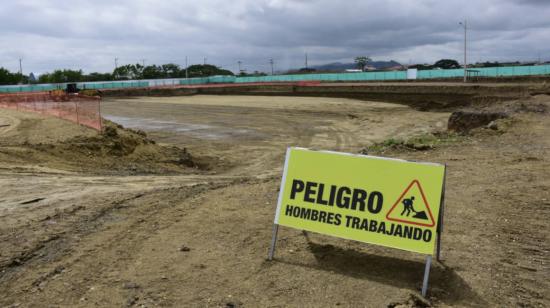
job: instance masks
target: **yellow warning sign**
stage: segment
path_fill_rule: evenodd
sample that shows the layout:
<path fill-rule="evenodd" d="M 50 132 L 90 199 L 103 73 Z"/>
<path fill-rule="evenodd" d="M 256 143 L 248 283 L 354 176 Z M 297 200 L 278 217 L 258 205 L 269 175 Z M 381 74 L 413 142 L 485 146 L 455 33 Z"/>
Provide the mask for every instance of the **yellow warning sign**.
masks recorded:
<path fill-rule="evenodd" d="M 427 254 L 433 254 L 445 171 L 445 166 L 440 164 L 410 162 L 401 160 L 323 151 L 314 151 L 298 148 L 288 148 L 275 219 L 276 224 L 353 240 Z"/>

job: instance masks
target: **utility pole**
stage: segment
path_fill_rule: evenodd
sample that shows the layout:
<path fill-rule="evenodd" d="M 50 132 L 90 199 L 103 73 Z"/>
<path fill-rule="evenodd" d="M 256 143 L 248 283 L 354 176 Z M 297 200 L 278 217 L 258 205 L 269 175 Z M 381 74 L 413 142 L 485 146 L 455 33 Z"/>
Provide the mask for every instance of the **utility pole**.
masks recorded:
<path fill-rule="evenodd" d="M 145 67 L 145 65 L 146 59 L 141 59 L 142 63 L 142 66 Z"/>
<path fill-rule="evenodd" d="M 117 73 L 118 65 L 118 59 L 116 56 L 114 60 L 115 64 L 115 71 L 113 75 L 115 76 L 113 76 L 116 81 L 117 77 L 118 71 Z"/>
<path fill-rule="evenodd" d="M 306 51 L 305 56 L 305 67 L 307 71 L 308 68 L 308 54 Z"/>
<path fill-rule="evenodd" d="M 273 58 L 270 58 L 270 62 L 269 60 L 271 67 L 271 75 L 274 75 L 274 62 Z"/>
<path fill-rule="evenodd" d="M 238 74 L 240 74 L 242 70 L 241 71 L 241 67 L 242 61 L 238 60 L 240 61 L 237 61 L 238 65 Z"/>
<path fill-rule="evenodd" d="M 22 85 L 23 82 L 23 75 L 22 64 L 22 60 L 20 57 L 19 60 L 20 72 L 19 70 L 21 80 L 20 81 Z"/>
<path fill-rule="evenodd" d="M 207 63 L 207 57 L 204 57 L 204 60 L 203 65 L 206 65 Z"/>
<path fill-rule="evenodd" d="M 186 67 L 185 72 L 186 80 L 188 77 L 188 58 L 186 55 L 185 60 L 185 65 Z"/>
<path fill-rule="evenodd" d="M 465 18 L 464 22 L 460 22 L 459 24 L 463 26 L 464 30 L 464 78 L 463 80 L 466 84 L 467 80 L 467 21 Z"/>

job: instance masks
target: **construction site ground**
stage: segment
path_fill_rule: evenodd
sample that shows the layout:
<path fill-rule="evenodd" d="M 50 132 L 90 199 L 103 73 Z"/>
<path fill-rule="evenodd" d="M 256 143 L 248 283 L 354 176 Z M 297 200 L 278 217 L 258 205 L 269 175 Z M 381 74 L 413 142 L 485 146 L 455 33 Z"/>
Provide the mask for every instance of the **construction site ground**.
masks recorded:
<path fill-rule="evenodd" d="M 97 137 L 97 132 L 60 119 L 0 109 L 0 306 L 5 307 L 334 307 L 405 307 L 428 304 L 436 306 L 550 307 L 550 225 L 550 129 L 550 96 L 538 95 L 501 103 L 486 104 L 478 108 L 510 111 L 510 118 L 497 121 L 492 130 L 482 127 L 462 136 L 445 132 L 452 106 L 441 109 L 418 108 L 392 103 L 339 98 L 215 95 L 106 98 L 102 105 L 103 117 L 126 128 L 117 127 L 109 136 Z M 306 236 L 299 230 L 280 228 L 276 260 L 266 261 L 286 147 L 291 146 L 369 154 L 448 164 L 444 234 L 442 238 L 442 262 L 433 263 L 426 303 L 419 299 L 425 256 L 311 233 Z M 91 139 L 97 146 L 87 147 Z"/>

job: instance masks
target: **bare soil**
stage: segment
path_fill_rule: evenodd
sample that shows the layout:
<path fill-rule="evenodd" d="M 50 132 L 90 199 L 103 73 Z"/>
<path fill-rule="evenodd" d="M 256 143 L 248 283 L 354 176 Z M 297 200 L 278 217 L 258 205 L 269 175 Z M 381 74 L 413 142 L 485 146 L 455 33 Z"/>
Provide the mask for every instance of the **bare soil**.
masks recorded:
<path fill-rule="evenodd" d="M 110 174 L 100 162 L 101 172 L 94 173 L 87 167 L 78 170 L 71 159 L 60 158 L 63 164 L 14 157 L 13 145 L 26 151 L 39 142 L 57 147 L 74 138 L 98 138 L 94 132 L 60 120 L 0 110 L 0 131 L 0 294 L 0 306 L 27 307 L 157 306 L 192 307 L 329 307 L 407 307 L 427 304 L 442 307 L 456 306 L 503 307 L 514 306 L 545 307 L 550 305 L 549 283 L 550 147 L 549 97 L 543 95 L 497 105 L 483 105 L 484 110 L 508 111 L 512 118 L 499 120 L 492 129 L 478 128 L 466 135 L 450 139 L 445 134 L 449 113 L 420 111 L 401 105 L 347 99 L 244 96 L 201 96 L 113 99 L 104 102 L 103 115 L 133 129 L 146 130 L 148 138 L 135 131 L 120 131 L 155 141 L 154 147 L 176 146 L 190 153 L 193 162 L 209 170 L 186 167 L 136 175 L 124 165 Z M 418 297 L 424 265 L 423 257 L 415 254 L 281 228 L 276 259 L 270 263 L 266 259 L 285 149 L 289 145 L 378 155 L 444 163 L 448 166 L 445 224 L 443 238 L 443 262 L 433 264 L 427 303 Z M 418 135 L 446 139 L 427 147 L 391 147 L 387 139 L 422 140 Z M 28 118 L 39 124 L 25 125 Z M 42 128 L 51 122 L 51 132 Z"/>
<path fill-rule="evenodd" d="M 143 131 L 126 129 L 105 119 L 102 132 L 76 125 L 70 122 L 52 117 L 45 117 L 31 113 L 21 113 L 4 109 L 0 115 L 0 151 L 0 168 L 25 170 L 29 169 L 100 174 L 128 174 L 175 173 L 190 172 L 198 168 L 187 151 L 173 146 L 158 146 L 154 140 L 149 139 Z"/>

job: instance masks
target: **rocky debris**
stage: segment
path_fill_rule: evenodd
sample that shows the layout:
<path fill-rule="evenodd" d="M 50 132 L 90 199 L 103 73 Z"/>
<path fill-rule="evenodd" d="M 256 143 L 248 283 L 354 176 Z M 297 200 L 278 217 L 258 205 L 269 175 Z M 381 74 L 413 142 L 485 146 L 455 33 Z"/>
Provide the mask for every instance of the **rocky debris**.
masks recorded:
<path fill-rule="evenodd" d="M 191 249 L 188 247 L 184 245 L 182 245 L 179 250 L 179 251 L 184 252 L 189 252 Z"/>
<path fill-rule="evenodd" d="M 136 283 L 132 282 L 127 282 L 129 283 L 125 283 L 123 286 L 124 289 L 139 289 L 140 287 L 140 285 Z"/>
<path fill-rule="evenodd" d="M 126 307 L 132 307 L 132 306 L 136 305 L 136 304 L 139 300 L 139 296 L 131 296 L 127 299 L 126 303 Z"/>
<path fill-rule="evenodd" d="M 416 294 L 410 294 L 408 299 L 404 302 L 393 302 L 391 303 L 386 307 L 391 308 L 419 308 L 432 307 L 431 303 L 428 300 L 421 296 Z"/>
<path fill-rule="evenodd" d="M 524 102 L 522 102 L 516 106 L 514 106 L 513 111 L 515 112 L 536 113 L 543 114 L 548 113 L 548 106 L 544 104 L 538 103 Z"/>
<path fill-rule="evenodd" d="M 497 130 L 499 129 L 498 124 L 496 121 L 491 121 L 487 126 L 487 128 L 493 130 Z"/>
<path fill-rule="evenodd" d="M 507 118 L 510 116 L 506 113 L 502 112 L 488 112 L 466 111 L 457 111 L 452 113 L 448 121 L 448 130 L 457 132 L 462 133 L 468 133 L 470 130 L 481 127 L 486 126 L 492 122 L 499 119 Z"/>
<path fill-rule="evenodd" d="M 243 303 L 239 301 L 228 301 L 230 302 L 226 302 L 224 306 L 226 308 L 235 308 L 242 307 L 243 305 Z"/>

